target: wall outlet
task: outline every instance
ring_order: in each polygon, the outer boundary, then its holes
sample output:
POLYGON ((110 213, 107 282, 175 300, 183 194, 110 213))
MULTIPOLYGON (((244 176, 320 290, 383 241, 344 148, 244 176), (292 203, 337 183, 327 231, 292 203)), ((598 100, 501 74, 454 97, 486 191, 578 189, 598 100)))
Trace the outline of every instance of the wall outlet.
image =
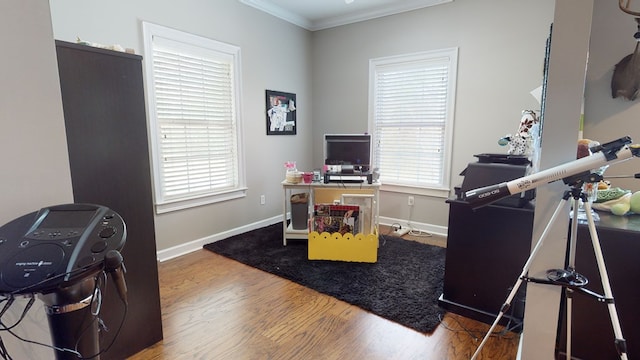
POLYGON ((266 199, 265 195, 261 195, 260 198, 260 203, 261 205, 265 205, 266 203, 266 199))
POLYGON ((413 206, 414 204, 414 196, 408 196, 408 206, 413 206))

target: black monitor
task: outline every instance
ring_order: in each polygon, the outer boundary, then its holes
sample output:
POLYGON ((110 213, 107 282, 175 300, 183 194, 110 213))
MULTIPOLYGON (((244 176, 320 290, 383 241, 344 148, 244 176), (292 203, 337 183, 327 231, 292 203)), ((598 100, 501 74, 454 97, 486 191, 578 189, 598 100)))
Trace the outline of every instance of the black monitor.
POLYGON ((324 151, 325 165, 351 165, 367 172, 371 164, 371 134, 325 134, 324 151))

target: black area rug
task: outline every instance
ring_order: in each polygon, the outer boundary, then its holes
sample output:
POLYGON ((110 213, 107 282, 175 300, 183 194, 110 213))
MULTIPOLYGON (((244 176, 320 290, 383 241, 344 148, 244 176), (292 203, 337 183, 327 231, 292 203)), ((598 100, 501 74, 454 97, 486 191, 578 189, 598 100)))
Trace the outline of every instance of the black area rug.
POLYGON ((431 332, 436 328, 444 311, 438 305, 437 300, 442 292, 444 272, 445 249, 389 236, 381 236, 377 263, 363 263, 317 260, 307 260, 307 240, 289 240, 286 247, 282 242, 282 224, 279 223, 204 245, 205 249, 284 278, 357 306, 375 314, 423 333, 431 332))

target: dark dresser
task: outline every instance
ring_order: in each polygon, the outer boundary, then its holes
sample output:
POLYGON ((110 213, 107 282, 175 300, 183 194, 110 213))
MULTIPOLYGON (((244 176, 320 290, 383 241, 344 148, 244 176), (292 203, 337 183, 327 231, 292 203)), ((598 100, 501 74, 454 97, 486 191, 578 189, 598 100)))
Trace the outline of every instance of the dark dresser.
MULTIPOLYGON (((527 204, 522 207, 513 207, 498 205, 491 205, 473 210, 464 202, 457 200, 447 200, 450 206, 443 292, 439 300, 440 306, 451 312, 489 324, 493 323, 501 307, 519 276, 530 253, 534 213, 534 204, 527 204)), ((523 284, 512 302, 510 311, 503 317, 501 324, 511 323, 518 331, 524 312, 524 295, 527 284, 523 284)))

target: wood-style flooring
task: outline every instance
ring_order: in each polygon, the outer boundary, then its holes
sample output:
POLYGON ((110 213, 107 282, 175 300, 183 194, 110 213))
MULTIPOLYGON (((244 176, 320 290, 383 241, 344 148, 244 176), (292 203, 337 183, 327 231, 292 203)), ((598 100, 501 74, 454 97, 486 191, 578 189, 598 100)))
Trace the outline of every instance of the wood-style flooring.
MULTIPOLYGON (((204 250, 197 251, 159 264, 159 270, 164 340, 130 358, 135 360, 150 359, 334 359, 470 359, 489 326, 448 312, 438 327, 432 334, 423 334, 374 315, 364 310, 289 281, 204 250)), ((478 358, 488 360, 515 359, 519 335, 509 332, 492 336, 478 358)), ((405 238, 442 245, 447 243, 445 237, 413 237, 407 234, 405 238)))

